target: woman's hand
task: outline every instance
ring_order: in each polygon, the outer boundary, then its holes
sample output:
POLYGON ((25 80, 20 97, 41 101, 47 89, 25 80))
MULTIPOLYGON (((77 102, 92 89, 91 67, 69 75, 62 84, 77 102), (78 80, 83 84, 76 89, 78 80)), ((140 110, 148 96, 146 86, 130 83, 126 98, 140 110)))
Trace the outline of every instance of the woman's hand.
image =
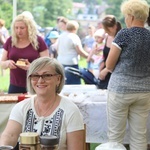
POLYGON ((100 71, 99 78, 101 80, 105 80, 105 78, 109 71, 107 70, 109 69, 104 68, 104 69, 100 71))
POLYGON ((17 68, 14 61, 12 60, 9 60, 5 61, 7 68, 12 69, 16 69, 17 68))

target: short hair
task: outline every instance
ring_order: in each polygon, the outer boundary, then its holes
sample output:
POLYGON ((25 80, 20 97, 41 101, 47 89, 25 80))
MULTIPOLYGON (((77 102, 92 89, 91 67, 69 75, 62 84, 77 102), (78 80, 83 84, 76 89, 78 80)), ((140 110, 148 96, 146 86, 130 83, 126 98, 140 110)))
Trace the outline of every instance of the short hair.
POLYGON ((146 23, 147 21, 148 26, 150 26, 150 7, 149 9, 149 13, 146 23))
POLYGON ((67 24, 68 20, 68 19, 62 16, 59 17, 61 18, 57 18, 59 22, 64 22, 62 23, 67 24))
POLYGON ((56 20, 57 22, 58 23, 61 19, 63 16, 58 16, 56 20))
POLYGON ((117 26, 116 35, 117 33, 117 32, 121 30, 122 27, 120 22, 118 21, 117 20, 115 16, 113 15, 106 15, 102 21, 102 26, 103 24, 104 29, 108 29, 110 27, 114 27, 116 24, 117 26))
POLYGON ((136 20, 140 20, 145 22, 147 20, 149 13, 149 6, 147 2, 145 1, 147 0, 126 0, 128 1, 124 1, 121 5, 121 11, 123 14, 123 15, 127 16, 125 15, 130 15, 134 16, 136 20))
POLYGON ((42 57, 35 59, 30 65, 30 66, 27 72, 27 88, 29 93, 32 94, 36 94, 32 86, 31 82, 30 75, 36 72, 45 67, 53 67, 55 70, 57 74, 61 75, 61 78, 60 83, 56 90, 56 93, 60 93, 65 83, 65 79, 64 70, 63 66, 54 58, 46 57, 42 57))
POLYGON ((71 21, 68 21, 66 28, 68 31, 78 30, 79 26, 78 22, 73 20, 69 20, 71 21))
POLYGON ((38 41, 37 37, 38 33, 37 27, 35 21, 26 15, 22 14, 21 14, 17 16, 15 16, 17 17, 13 20, 11 28, 12 36, 12 46, 16 45, 14 46, 16 46, 18 40, 15 30, 15 23, 20 21, 24 22, 27 28, 28 32, 29 40, 36 51, 38 49, 39 45, 38 46, 38 41))
POLYGON ((0 26, 3 26, 1 27, 5 26, 5 20, 1 19, 0 20, 0 26))
POLYGON ((88 24, 88 29, 90 29, 95 30, 95 26, 90 24, 89 26, 88 24))

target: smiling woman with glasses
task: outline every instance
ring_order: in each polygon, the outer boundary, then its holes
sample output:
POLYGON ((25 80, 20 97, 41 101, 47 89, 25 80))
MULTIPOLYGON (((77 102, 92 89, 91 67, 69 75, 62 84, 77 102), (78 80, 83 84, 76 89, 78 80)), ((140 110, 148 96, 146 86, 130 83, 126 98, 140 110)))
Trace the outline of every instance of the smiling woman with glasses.
POLYGON ((41 136, 48 136, 52 135, 57 137, 59 140, 59 146, 58 150, 83 150, 84 142, 84 131, 83 133, 84 128, 83 119, 81 114, 77 106, 71 101, 67 98, 60 95, 60 93, 64 85, 65 80, 64 71, 62 65, 55 59, 47 57, 42 57, 37 59, 32 62, 27 73, 27 88, 29 93, 34 95, 34 96, 16 104, 12 110, 9 119, 7 126, 3 133, 2 133, 0 141, 0 145, 10 145, 15 146, 21 132, 37 132, 41 136))

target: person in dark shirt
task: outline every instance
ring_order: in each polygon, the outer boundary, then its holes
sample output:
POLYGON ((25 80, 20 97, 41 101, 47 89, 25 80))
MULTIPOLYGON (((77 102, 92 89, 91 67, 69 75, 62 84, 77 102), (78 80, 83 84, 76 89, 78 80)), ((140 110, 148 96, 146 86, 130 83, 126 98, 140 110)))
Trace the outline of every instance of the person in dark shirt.
POLYGON ((105 45, 103 51, 103 61, 100 65, 100 72, 99 77, 100 81, 99 88, 102 89, 107 89, 108 84, 111 74, 111 73, 107 71, 106 66, 106 64, 105 64, 109 53, 112 42, 114 38, 120 29, 122 28, 120 22, 119 23, 114 15, 107 15, 107 17, 106 15, 102 21, 102 25, 106 33, 108 34, 106 38, 105 45))
POLYGON ((57 40, 59 36, 59 33, 56 31, 51 31, 49 36, 48 37, 50 40, 52 44, 51 45, 49 48, 49 54, 51 58, 57 58, 58 55, 57 50, 57 40))

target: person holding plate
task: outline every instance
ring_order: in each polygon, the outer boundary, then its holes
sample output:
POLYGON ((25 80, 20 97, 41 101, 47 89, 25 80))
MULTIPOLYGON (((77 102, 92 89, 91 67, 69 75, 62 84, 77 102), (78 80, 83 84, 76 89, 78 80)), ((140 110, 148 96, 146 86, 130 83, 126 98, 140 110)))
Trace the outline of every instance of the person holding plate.
POLYGON ((8 93, 25 93, 27 92, 26 87, 26 73, 29 67, 31 62, 36 59, 43 56, 49 56, 48 49, 43 39, 38 34, 38 32, 35 21, 26 15, 22 14, 19 14, 13 21, 11 30, 12 34, 7 40, 3 47, 4 48, 0 64, 3 69, 5 69, 9 68, 10 70, 10 83, 8 91, 8 93), (24 61, 24 65, 22 65, 23 63, 20 65, 16 62, 19 60, 24 61))

